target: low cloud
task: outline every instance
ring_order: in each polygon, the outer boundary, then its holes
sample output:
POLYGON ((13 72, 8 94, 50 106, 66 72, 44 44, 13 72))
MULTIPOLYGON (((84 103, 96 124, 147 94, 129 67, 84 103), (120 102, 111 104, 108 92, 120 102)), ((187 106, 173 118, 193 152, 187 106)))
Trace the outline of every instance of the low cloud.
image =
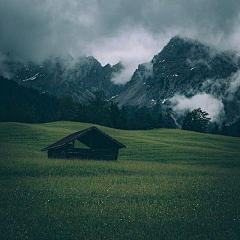
POLYGON ((234 74, 231 78, 230 84, 228 90, 229 95, 230 93, 229 97, 232 98, 233 98, 233 97, 236 92, 240 87, 240 71, 238 71, 238 72, 234 74))
POLYGON ((124 69, 123 69, 118 73, 114 73, 112 76, 111 81, 116 84, 124 84, 130 80, 132 76, 132 75, 135 70, 136 69, 134 64, 131 65, 126 65, 125 64, 124 69))
POLYGON ((236 93, 240 88, 240 70, 226 78, 214 79, 208 79, 204 82, 199 90, 202 92, 207 92, 211 95, 214 96, 218 96, 218 98, 225 99, 229 101, 232 101, 234 98, 236 94, 236 93))
POLYGON ((103 39, 96 44, 90 45, 90 53, 103 65, 109 63, 113 65, 119 62, 120 60, 124 67, 124 68, 120 73, 113 76, 112 81, 118 84, 123 84, 129 81, 140 63, 150 62, 155 54, 156 54, 166 45, 169 40, 169 38, 175 34, 174 32, 168 34, 158 35, 151 34, 142 27, 139 26, 131 29, 128 27, 126 27, 119 32, 115 36, 103 39))
POLYGON ((125 65, 132 65, 122 74, 121 81, 126 81, 130 72, 140 64, 151 60, 153 56, 159 52, 172 36, 179 34, 199 40, 222 49, 240 49, 240 26, 240 0, 219 0, 185 1, 151 0, 147 1, 141 0, 47 0, 38 1, 34 0, 0 0, 0 13, 1 17, 0 26, 0 50, 4 56, 8 54, 36 62, 40 62, 51 56, 62 56, 69 53, 76 58, 85 55, 92 55, 103 64, 109 63, 114 64, 120 61, 125 65))
POLYGON ((200 108, 208 113, 209 113, 209 118, 210 116, 212 122, 217 122, 219 121, 221 116, 224 112, 224 107, 222 101, 213 97, 212 95, 204 93, 201 93, 196 95, 191 98, 188 98, 182 95, 176 95, 171 99, 170 100, 173 105, 173 109, 177 114, 181 115, 185 114, 186 111, 191 111, 195 109, 200 107, 200 108))

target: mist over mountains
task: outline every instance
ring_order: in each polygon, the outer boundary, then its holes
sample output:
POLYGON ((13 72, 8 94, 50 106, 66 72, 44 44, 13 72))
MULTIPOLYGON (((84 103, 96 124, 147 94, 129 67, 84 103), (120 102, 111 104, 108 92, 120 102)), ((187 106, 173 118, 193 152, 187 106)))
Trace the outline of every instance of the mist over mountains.
POLYGON ((120 77, 126 69, 121 63, 112 66, 109 64, 103 66, 93 57, 83 57, 75 59, 70 55, 66 58, 49 58, 41 63, 37 64, 32 62, 23 62, 16 59, 12 60, 10 55, 6 57, 2 63, 1 73, 22 85, 38 89, 41 92, 47 92, 55 96, 66 95, 71 95, 76 102, 84 103, 94 96, 94 92, 99 91, 104 91, 107 97, 117 103, 119 107, 125 106, 132 107, 145 107, 157 109, 157 111, 168 111, 178 118, 181 118, 185 113, 199 107, 208 112, 213 121, 220 122, 225 120, 229 123, 235 122, 240 116, 240 59, 238 54, 229 51, 221 52, 213 48, 191 39, 176 36, 171 39, 161 52, 154 56, 150 62, 140 64, 129 81, 125 85, 121 84, 115 84, 116 78, 120 77))
POLYGON ((238 54, 231 52, 219 52, 214 48, 201 44, 200 42, 189 39, 185 39, 178 37, 173 37, 159 54, 155 56, 150 63, 141 64, 135 72, 130 82, 126 84, 124 92, 114 99, 119 105, 142 106, 154 107, 156 105, 164 109, 170 108, 178 115, 182 115, 187 110, 192 110, 195 108, 200 107, 209 113, 213 121, 221 121, 224 117, 229 123, 239 118, 240 108, 240 82, 239 75, 240 59, 238 54))
POLYGON ((123 66, 119 63, 113 66, 109 64, 103 66, 93 57, 83 57, 75 59, 69 55, 68 58, 50 58, 44 61, 40 65, 32 62, 23 63, 16 61, 11 61, 10 58, 3 64, 7 67, 4 68, 8 70, 4 76, 11 76, 10 78, 22 85, 38 89, 41 92, 47 92, 52 95, 58 96, 63 95, 67 95, 72 96, 75 101, 82 103, 86 102, 90 98, 94 97, 94 92, 99 91, 104 91, 107 96, 111 97, 121 92, 122 86, 114 84, 110 79, 113 77, 123 69, 123 66))

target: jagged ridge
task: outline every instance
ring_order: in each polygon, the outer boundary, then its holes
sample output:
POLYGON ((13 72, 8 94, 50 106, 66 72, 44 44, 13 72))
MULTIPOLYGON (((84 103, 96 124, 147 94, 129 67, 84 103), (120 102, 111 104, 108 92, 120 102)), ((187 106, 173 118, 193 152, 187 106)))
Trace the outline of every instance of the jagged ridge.
POLYGON ((239 58, 236 54, 229 52, 220 52, 210 47, 189 39, 185 39, 178 37, 173 37, 159 54, 155 56, 149 64, 143 64, 138 67, 129 83, 125 87, 125 91, 113 100, 121 106, 125 105, 137 107, 145 106, 150 107, 157 105, 161 108, 166 107, 171 107, 171 103, 165 100, 172 98, 176 93, 187 97, 191 97, 200 92, 208 93, 219 99, 221 99, 224 105, 227 121, 232 122, 240 117, 240 107, 235 103, 240 103, 240 90, 237 91, 230 101, 228 89, 230 84, 230 78, 239 70, 240 62, 239 58), (153 66, 150 69, 149 65, 153 66))

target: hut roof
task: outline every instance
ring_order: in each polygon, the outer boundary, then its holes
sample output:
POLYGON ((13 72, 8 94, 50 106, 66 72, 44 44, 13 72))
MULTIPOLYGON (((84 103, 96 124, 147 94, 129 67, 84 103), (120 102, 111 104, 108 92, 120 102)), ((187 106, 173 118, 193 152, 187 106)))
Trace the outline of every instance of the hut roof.
POLYGON ((41 150, 43 151, 63 147, 70 143, 71 142, 77 139, 79 141, 90 148, 95 149, 115 148, 119 149, 122 148, 126 148, 126 146, 111 137, 105 133, 101 131, 96 127, 95 128, 94 126, 87 129, 71 134, 70 135, 65 137, 58 141, 43 149, 41 150))

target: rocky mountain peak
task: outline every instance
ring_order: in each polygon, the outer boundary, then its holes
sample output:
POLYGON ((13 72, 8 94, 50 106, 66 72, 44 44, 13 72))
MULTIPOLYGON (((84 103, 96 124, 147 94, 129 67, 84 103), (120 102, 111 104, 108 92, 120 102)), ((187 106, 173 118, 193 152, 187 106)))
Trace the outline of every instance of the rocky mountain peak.
MULTIPOLYGON (((233 110, 236 104, 227 102, 228 89, 233 75, 237 73, 240 68, 239 59, 234 53, 226 52, 220 52, 213 48, 205 45, 197 41, 176 36, 171 39, 161 52, 154 56, 151 62, 147 64, 152 68, 146 67, 146 63, 139 66, 135 72, 130 82, 126 84, 124 93, 119 95, 115 100, 121 106, 122 104, 135 107, 144 106, 151 107, 159 105, 159 108, 171 108, 171 104, 168 100, 177 95, 181 95, 190 98, 200 93, 204 93, 209 94, 223 102, 225 108, 224 110, 229 121, 237 111, 233 110), (149 74, 149 69, 151 69, 151 74, 149 74), (234 107, 229 107, 231 104, 234 107)), ((237 113, 240 117, 240 106, 237 113)))
POLYGON ((108 65, 104 67, 93 56, 81 57, 75 59, 69 56, 70 57, 64 58, 59 57, 55 58, 51 57, 40 64, 29 62, 23 63, 9 60, 5 64, 12 74, 11 78, 20 84, 29 87, 37 88, 41 92, 47 92, 50 94, 57 96, 65 94, 72 96, 75 101, 84 102, 88 100, 89 96, 92 97, 94 92, 99 91, 104 91, 109 98, 117 94, 121 91, 122 87, 118 86, 111 82, 112 74, 118 72, 122 68, 121 64, 112 67, 108 65))
POLYGON ((110 80, 124 69, 124 65, 120 62, 112 66, 109 64, 103 66, 92 56, 82 57, 75 59, 70 55, 66 58, 54 58, 48 59, 40 64, 28 62, 24 63, 16 60, 11 60, 9 55, 5 63, 6 68, 11 74, 11 78, 24 86, 36 88, 42 92, 46 92, 58 96, 64 94, 72 96, 76 102, 85 102, 95 91, 104 91, 108 98, 112 99, 121 106, 126 105, 132 107, 147 107, 156 109, 174 109, 171 99, 177 96, 183 96, 190 101, 198 94, 203 94, 208 95, 208 100, 214 99, 219 102, 219 106, 224 106, 222 111, 227 121, 232 122, 240 116, 240 91, 239 87, 240 71, 240 58, 238 54, 230 52, 220 52, 213 48, 191 39, 174 36, 169 42, 150 62, 140 64, 129 82, 124 86, 115 84, 110 80))
POLYGON ((124 67, 121 61, 116 64, 112 66, 113 71, 115 72, 119 72, 124 69, 124 67))

